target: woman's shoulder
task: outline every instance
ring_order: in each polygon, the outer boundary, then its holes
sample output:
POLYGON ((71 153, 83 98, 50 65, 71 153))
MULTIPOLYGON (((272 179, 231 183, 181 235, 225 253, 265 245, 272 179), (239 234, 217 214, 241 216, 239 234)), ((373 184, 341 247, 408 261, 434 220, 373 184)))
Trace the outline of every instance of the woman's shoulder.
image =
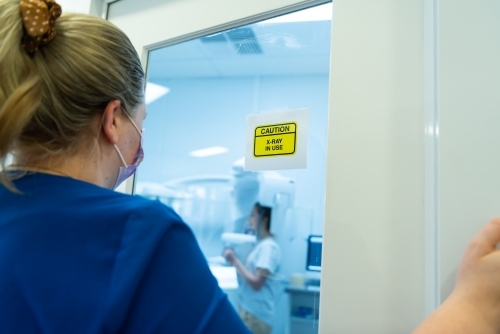
POLYGON ((257 247, 260 248, 264 248, 271 249, 279 251, 280 249, 279 245, 274 238, 275 237, 268 237, 263 239, 258 243, 257 247))
POLYGON ((12 199, 23 200, 28 204, 32 202, 44 206, 52 206, 59 212, 68 211, 68 214, 90 218, 97 221, 107 221, 122 222, 128 224, 146 222, 148 226, 155 225, 163 226, 167 223, 182 223, 182 219, 170 208, 159 201, 122 193, 82 181, 63 177, 44 174, 34 174, 21 178, 16 183, 22 194, 20 195, 11 194, 12 199))
POLYGON ((147 221, 149 225, 153 224, 178 223, 184 224, 181 218, 176 214, 174 210, 158 200, 152 200, 140 196, 125 194, 116 192, 112 192, 105 197, 108 197, 107 206, 108 206, 106 210, 110 210, 125 218, 129 221, 147 221))
POLYGON ((52 183, 56 192, 60 192, 60 196, 64 196, 73 197, 74 200, 78 200, 82 203, 89 202, 101 210, 107 208, 116 213, 128 213, 133 212, 137 214, 149 216, 166 216, 178 218, 174 211, 158 200, 152 200, 140 196, 122 193, 117 191, 105 188, 79 180, 71 180, 59 178, 60 184, 52 183))
MULTIPOLYGON (((100 220, 107 220, 112 224, 116 224, 122 228, 122 243, 128 243, 128 240, 142 240, 141 245, 148 244, 153 248, 159 243, 169 240, 175 235, 179 235, 179 231, 189 232, 187 237, 194 239, 190 228, 174 210, 161 202, 157 200, 152 200, 139 196, 120 193, 112 191, 107 191, 101 196, 98 194, 90 201, 95 203, 95 211, 90 214, 94 217, 103 216, 100 220)), ((133 242, 134 248, 137 243, 133 242)))

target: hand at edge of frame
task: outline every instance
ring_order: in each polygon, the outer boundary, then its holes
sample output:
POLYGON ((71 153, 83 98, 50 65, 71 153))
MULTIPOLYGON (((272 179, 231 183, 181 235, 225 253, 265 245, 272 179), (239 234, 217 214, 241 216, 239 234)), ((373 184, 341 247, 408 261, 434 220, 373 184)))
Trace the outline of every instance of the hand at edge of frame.
POLYGON ((479 233, 472 239, 468 245, 459 268, 455 287, 452 293, 444 303, 433 313, 415 330, 414 334, 448 333, 461 334, 475 333, 479 334, 500 333, 500 250, 496 250, 497 245, 500 241, 500 218, 496 218, 483 227, 479 233))

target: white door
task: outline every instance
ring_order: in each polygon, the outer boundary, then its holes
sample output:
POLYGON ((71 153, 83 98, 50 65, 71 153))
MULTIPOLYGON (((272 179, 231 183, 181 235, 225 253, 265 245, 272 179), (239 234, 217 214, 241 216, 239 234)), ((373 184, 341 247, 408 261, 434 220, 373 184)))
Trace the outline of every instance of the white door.
MULTIPOLYGON (((434 135, 424 132, 426 123, 434 125, 433 101, 426 90, 435 82, 433 64, 434 44, 426 38, 433 35, 433 1, 407 1, 338 0, 334 2, 331 47, 330 79, 326 91, 329 100, 328 115, 323 124, 328 127, 328 147, 324 142, 328 169, 323 162, 324 187, 317 191, 324 214, 320 219, 324 236, 321 285, 321 301, 319 323, 321 333, 397 333, 410 332, 433 306, 436 297, 435 212, 434 135)), ((145 68, 149 71, 148 63, 155 51, 163 47, 174 47, 185 42, 316 5, 325 1, 269 0, 238 1, 230 0, 123 0, 109 4, 108 19, 126 32, 140 55, 145 68)), ((310 220, 307 209, 296 213, 304 221, 310 220)), ((294 330, 288 324, 277 334, 294 330)), ((317 324, 313 322, 307 329, 317 332, 317 324)), ((288 316, 296 316, 300 311, 291 309, 288 316)))

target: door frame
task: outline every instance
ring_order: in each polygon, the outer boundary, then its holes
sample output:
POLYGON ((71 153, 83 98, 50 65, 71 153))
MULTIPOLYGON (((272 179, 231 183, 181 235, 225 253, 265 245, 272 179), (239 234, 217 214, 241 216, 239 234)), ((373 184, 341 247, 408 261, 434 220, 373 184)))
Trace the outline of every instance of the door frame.
MULTIPOLYGON (((438 15, 439 11, 438 0, 422 0, 424 16, 423 18, 424 38, 423 44, 424 48, 423 56, 424 62, 424 117, 423 132, 424 150, 423 154, 424 170, 424 203, 423 207, 424 217, 422 224, 424 247, 423 258, 424 282, 423 310, 425 315, 429 314, 440 304, 439 251, 439 171, 439 119, 438 96, 438 15)), ((236 20, 172 38, 161 42, 145 45, 139 52, 144 69, 147 70, 147 60, 149 51, 237 27, 324 3, 331 2, 323 0, 307 0, 288 6, 236 20)), ((102 16, 107 19, 110 5, 115 2, 124 0, 104 0, 102 16)), ((135 181, 133 177, 127 180, 126 188, 128 193, 133 193, 135 181)))

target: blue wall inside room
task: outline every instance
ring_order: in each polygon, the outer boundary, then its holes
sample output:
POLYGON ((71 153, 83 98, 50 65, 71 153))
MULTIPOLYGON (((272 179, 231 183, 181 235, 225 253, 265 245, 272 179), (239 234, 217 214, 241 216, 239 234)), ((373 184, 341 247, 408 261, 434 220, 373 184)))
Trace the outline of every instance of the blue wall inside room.
POLYGON ((309 107, 308 168, 303 170, 292 170, 278 171, 283 175, 296 180, 296 194, 295 205, 312 209, 314 213, 312 233, 321 234, 323 223, 326 152, 326 142, 328 98, 328 75, 323 75, 303 76, 172 79, 154 82, 170 89, 168 94, 148 105, 148 116, 144 123, 146 131, 144 141, 145 159, 138 170, 138 182, 145 181, 161 183, 178 178, 206 174, 230 174, 232 163, 244 156, 245 146, 246 116, 250 114, 302 107, 309 107), (228 148, 228 153, 198 159, 189 155, 191 151, 212 146, 222 146, 228 148))

